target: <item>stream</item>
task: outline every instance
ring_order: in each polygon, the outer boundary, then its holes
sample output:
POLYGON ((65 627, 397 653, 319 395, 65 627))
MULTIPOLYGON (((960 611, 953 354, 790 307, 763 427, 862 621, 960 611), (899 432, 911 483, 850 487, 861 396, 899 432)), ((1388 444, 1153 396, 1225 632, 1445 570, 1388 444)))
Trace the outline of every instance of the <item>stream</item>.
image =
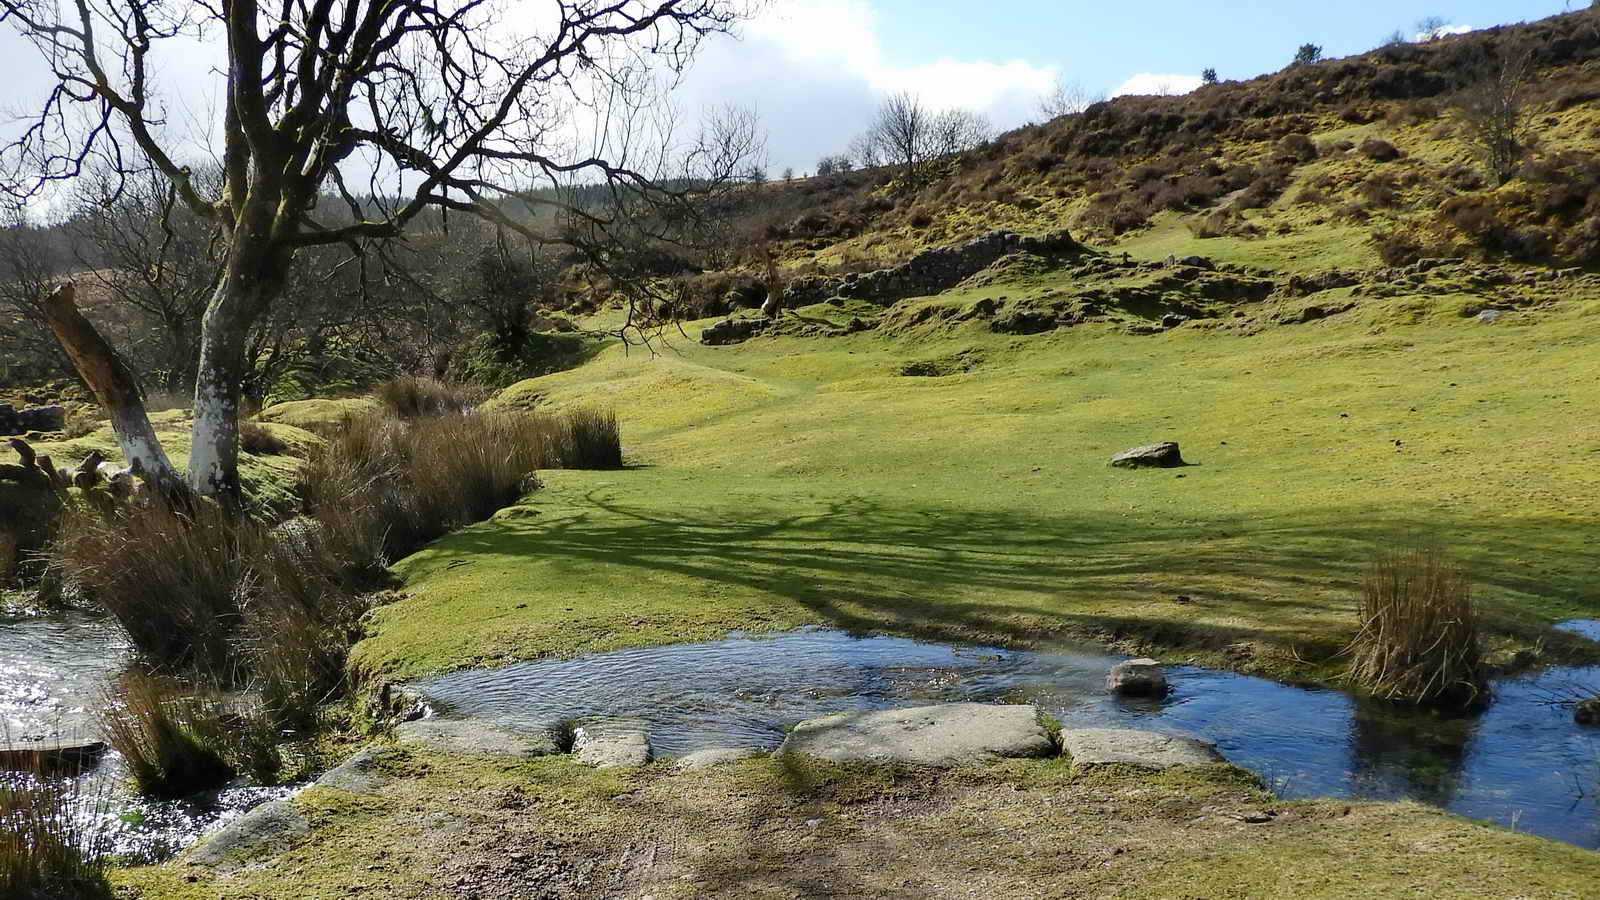
MULTIPOLYGON (((1107 695, 1103 685, 1107 669, 1124 658, 1092 651, 1034 652, 956 646, 885 637, 859 638, 826 629, 810 628, 771 636, 737 635, 719 642, 626 650, 574 659, 454 673, 413 686, 443 714, 490 718, 513 728, 540 729, 564 722, 643 721, 661 757, 715 747, 777 748, 788 726, 819 715, 954 701, 1028 702, 1071 727, 1126 727, 1197 736, 1213 741, 1228 761, 1258 774, 1279 796, 1393 800, 1408 799, 1592 849, 1600 847, 1600 731, 1575 724, 1567 700, 1600 692, 1600 667, 1559 668, 1496 681, 1490 708, 1473 717, 1450 718, 1327 690, 1289 686, 1260 678, 1188 666, 1168 667, 1172 692, 1162 700, 1128 700, 1107 695)), ((1594 622, 1573 627, 1600 635, 1594 622)))
MULTIPOLYGON (((1495 682, 1493 703, 1474 717, 1448 718, 1345 694, 1190 666, 1168 667, 1172 692, 1162 700, 1127 700, 1105 693, 1104 673, 1123 658, 1088 649, 1036 652, 930 643, 890 637, 860 638, 829 629, 807 628, 773 635, 733 635, 723 641, 626 650, 574 659, 455 673, 414 685, 444 716, 485 716, 512 727, 539 729, 562 723, 643 720, 660 757, 713 747, 775 748, 793 723, 828 713, 958 701, 1031 702, 1069 727, 1129 727, 1197 736, 1213 741, 1228 761, 1256 773, 1280 796, 1411 800, 1592 849, 1600 848, 1600 729, 1575 725, 1568 700, 1600 693, 1600 667, 1549 669, 1495 682)), ((116 628, 100 619, 70 616, 0 620, 0 716, 10 741, 93 737, 92 702, 130 653, 116 628)), ((119 759, 113 752, 81 785, 83 815, 97 817, 109 831, 112 852, 137 862, 164 859, 258 804, 286 794, 289 789, 236 786, 175 803, 144 801, 125 792, 119 759)), ((1600 622, 1576 622, 1564 628, 1600 639, 1600 622)))
MULTIPOLYGON (((124 667, 132 651, 116 624, 82 614, 64 613, 46 617, 0 618, 0 744, 24 745, 41 741, 87 742, 97 739, 92 708, 108 684, 124 667)), ((171 857, 204 836, 261 803, 286 795, 290 789, 239 784, 176 801, 153 801, 130 794, 120 756, 109 752, 96 769, 77 780, 75 787, 79 818, 93 821, 104 836, 108 852, 130 862, 153 862, 171 857)))

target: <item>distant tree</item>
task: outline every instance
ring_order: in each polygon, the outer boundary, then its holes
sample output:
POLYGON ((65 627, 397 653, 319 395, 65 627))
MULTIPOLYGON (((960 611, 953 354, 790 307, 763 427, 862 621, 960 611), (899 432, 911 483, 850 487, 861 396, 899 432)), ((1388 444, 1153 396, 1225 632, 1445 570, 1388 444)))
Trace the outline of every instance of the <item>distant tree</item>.
POLYGON ((1485 65, 1473 83, 1458 94, 1453 105, 1463 126, 1462 135, 1482 161, 1490 177, 1499 185, 1505 185, 1516 175, 1526 151, 1525 115, 1526 91, 1532 66, 1532 52, 1525 48, 1517 48, 1504 53, 1498 61, 1485 65))
POLYGON ((1040 98, 1039 109, 1047 120, 1082 112, 1090 106, 1105 99, 1103 95, 1092 94, 1078 81, 1067 81, 1059 77, 1050 91, 1040 98))
POLYGON ((818 160, 816 172, 819 177, 826 177, 835 174, 837 170, 834 157, 830 156, 823 156, 818 160))
POLYGON ((907 186, 921 182, 932 162, 986 142, 992 134, 992 127, 985 116, 957 108, 935 113, 912 94, 903 92, 887 99, 881 107, 862 143, 862 152, 874 159, 898 166, 907 186))
POLYGON ((1429 16, 1421 19, 1416 23, 1417 34, 1416 39, 1423 42, 1438 40, 1446 35, 1446 30, 1449 24, 1445 18, 1438 16, 1429 16))
POLYGON ((745 180, 752 184, 760 185, 768 182, 768 174, 764 165, 758 164, 752 164, 744 171, 743 176, 745 180))
POLYGON ((1307 65, 1321 61, 1323 57, 1323 47, 1312 43, 1306 43, 1299 48, 1293 60, 1293 65, 1307 65))
POLYGON ((882 154, 876 142, 870 134, 862 134, 853 139, 848 150, 848 155, 858 168, 866 169, 880 167, 883 163, 882 154))
POLYGON ((1219 77, 1216 69, 1207 67, 1202 73, 1202 83, 1205 85, 1214 85, 1219 83, 1219 77))
POLYGON ((792 181, 796 178, 795 171, 792 167, 786 167, 782 173, 782 179, 785 181, 792 181))
POLYGON ((1380 48, 1394 47, 1405 45, 1411 43, 1410 39, 1401 29, 1396 29, 1380 44, 1380 48))
POLYGON ((854 162, 848 154, 840 154, 834 157, 834 161, 836 172, 841 173, 847 173, 853 171, 854 167, 854 162))

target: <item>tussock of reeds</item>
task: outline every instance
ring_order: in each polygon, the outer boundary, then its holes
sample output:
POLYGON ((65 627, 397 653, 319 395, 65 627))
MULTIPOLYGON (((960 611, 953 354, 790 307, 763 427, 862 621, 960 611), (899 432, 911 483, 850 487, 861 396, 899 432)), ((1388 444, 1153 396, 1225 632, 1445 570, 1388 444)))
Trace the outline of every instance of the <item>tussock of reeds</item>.
POLYGON ((1352 659, 1348 673, 1355 682, 1380 698, 1430 705, 1468 707, 1484 700, 1486 682, 1470 585, 1465 571, 1438 548, 1385 552, 1370 568, 1363 581, 1360 609, 1361 627, 1350 649, 1352 659))
POLYGON ((92 900, 111 896, 104 874, 105 835, 97 826, 92 803, 86 803, 80 792, 87 790, 84 780, 54 777, 39 773, 0 772, 0 897, 22 900, 92 900))

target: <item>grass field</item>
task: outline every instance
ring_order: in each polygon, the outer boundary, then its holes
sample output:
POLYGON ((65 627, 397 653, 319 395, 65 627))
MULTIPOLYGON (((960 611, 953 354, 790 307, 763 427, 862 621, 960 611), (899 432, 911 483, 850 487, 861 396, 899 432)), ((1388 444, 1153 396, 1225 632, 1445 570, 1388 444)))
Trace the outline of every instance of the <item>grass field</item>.
MULTIPOLYGON (((613 406, 623 421, 627 471, 546 473, 544 491, 398 564, 410 596, 377 612, 352 661, 363 673, 397 676, 811 623, 1026 646, 1088 636, 1167 656, 1310 680, 1334 678, 1354 625, 1355 582, 1375 551, 1402 542, 1440 542, 1469 565, 1499 661, 1518 649, 1562 650, 1546 626, 1563 618, 1599 615, 1595 505, 1600 496, 1600 421, 1592 402, 1600 383, 1600 301, 1579 299, 1512 313, 1492 327, 1461 315, 1474 299, 1450 295, 1376 299, 1318 323, 1267 327, 1253 336, 1189 326, 1151 337, 1093 324, 1028 338, 991 334, 982 322, 932 324, 828 339, 776 337, 715 349, 678 337, 651 353, 614 347, 579 369, 515 385, 499 402, 613 406), (1113 452, 1159 440, 1181 441, 1190 468, 1132 472, 1106 467, 1113 452), (911 370, 957 373, 938 378, 902 375, 911 370)), ((993 286, 935 301, 959 305, 1007 291, 993 286)), ((1048 291, 1054 274, 1016 288, 1048 291)), ((1271 303, 1244 307, 1265 318, 1271 303)))

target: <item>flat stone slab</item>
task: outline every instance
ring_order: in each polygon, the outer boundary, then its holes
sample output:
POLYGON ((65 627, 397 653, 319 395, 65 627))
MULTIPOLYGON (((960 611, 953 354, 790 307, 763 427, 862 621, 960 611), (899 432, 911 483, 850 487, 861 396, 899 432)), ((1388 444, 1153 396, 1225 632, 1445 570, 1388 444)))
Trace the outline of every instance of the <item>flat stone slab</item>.
POLYGON ((1203 766, 1225 761, 1212 744, 1197 739, 1139 730, 1119 729, 1067 729, 1060 732, 1064 751, 1071 756, 1074 766, 1123 765, 1160 770, 1182 766, 1203 766))
POLYGON ((310 833, 310 822, 286 799, 280 799, 262 805, 229 824, 185 854, 180 860, 186 864, 228 871, 235 870, 287 850, 291 842, 310 833))
POLYGON ((40 742, 19 742, 0 746, 0 770, 47 774, 78 774, 97 765, 108 749, 106 743, 97 741, 83 742, 44 741, 40 742))
POLYGON ((480 720, 428 718, 403 723, 396 727, 396 737, 402 743, 416 744, 451 753, 509 757, 539 757, 561 753, 553 734, 540 735, 515 732, 480 720))
POLYGON ((579 762, 598 768, 638 767, 646 764, 653 758, 647 732, 642 727, 616 723, 578 727, 574 732, 573 753, 579 762))
POLYGON ((1054 755, 1055 749, 1034 705, 949 704, 874 712, 841 713, 800 723, 789 735, 778 752, 801 754, 833 761, 899 762, 935 766, 950 766, 1001 758, 1030 758, 1054 755))
POLYGON ((370 746, 360 751, 335 768, 325 773, 315 782, 317 786, 333 788, 357 794, 374 794, 391 780, 380 771, 379 764, 385 757, 396 753, 393 749, 380 746, 370 746))
POLYGON ((698 770, 751 758, 759 755, 759 751, 752 748, 716 748, 691 752, 675 759, 673 766, 676 771, 685 772, 698 770))

